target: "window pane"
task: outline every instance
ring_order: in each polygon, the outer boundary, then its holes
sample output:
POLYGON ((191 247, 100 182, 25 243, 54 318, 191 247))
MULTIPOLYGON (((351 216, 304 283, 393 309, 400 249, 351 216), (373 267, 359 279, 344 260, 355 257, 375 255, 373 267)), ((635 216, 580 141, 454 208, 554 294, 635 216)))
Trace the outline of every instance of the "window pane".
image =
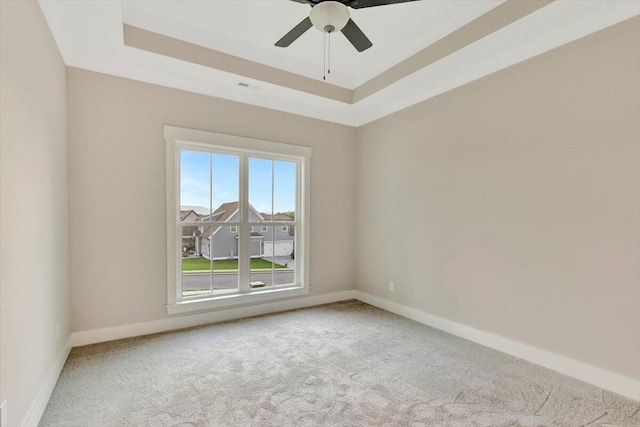
POLYGON ((212 154, 212 183, 213 187, 212 198, 212 210, 213 214, 211 220, 216 221, 239 222, 241 216, 237 212, 239 205, 239 168, 240 160, 239 156, 220 154, 212 154))
POLYGON ((275 286, 295 283, 295 260, 292 256, 294 249, 294 233, 287 230, 285 232, 281 226, 273 227, 263 227, 267 230, 262 232, 263 226, 260 233, 254 232, 251 237, 251 269, 250 280, 252 289, 269 288, 275 286))
POLYGON ((239 235, 237 227, 223 226, 224 227, 213 226, 204 233, 211 235, 207 238, 210 242, 210 252, 207 256, 212 259, 212 292, 237 291, 239 282, 238 271, 238 255, 239 235))
POLYGON ((182 226, 182 298, 202 297, 211 294, 210 277, 210 261, 202 256, 203 253, 208 253, 210 249, 203 246, 209 244, 208 240, 202 240, 201 235, 201 228, 193 226, 182 226))
POLYGON ((194 232, 193 227, 183 227, 182 290, 182 298, 200 297, 213 294, 238 291, 238 232, 232 232, 229 226, 220 227, 216 226, 198 226, 194 232))
POLYGON ((182 221, 194 221, 206 215, 210 212, 210 161, 211 155, 205 152, 185 150, 180 150, 180 206, 181 214, 180 216, 182 221))
POLYGON ((260 222, 263 220, 256 214, 258 213, 268 221, 273 213, 272 204, 272 186, 273 182, 272 177, 273 161, 256 158, 249 158, 249 201, 251 208, 249 222, 260 222))
POLYGON ((290 221, 295 220, 296 194, 296 162, 274 161, 274 212, 273 221, 290 221))
POLYGON ((261 226, 259 233, 254 232, 251 236, 251 259, 250 288, 255 289, 259 289, 273 286, 273 275, 272 256, 267 256, 265 250, 271 242, 272 238, 271 227, 261 226))
POLYGON ((273 247, 275 267, 274 272, 274 284, 277 285, 295 284, 295 267, 296 263, 295 256, 295 226, 290 226, 279 226, 274 228, 276 229, 273 247), (279 265, 283 268, 278 267, 279 265))

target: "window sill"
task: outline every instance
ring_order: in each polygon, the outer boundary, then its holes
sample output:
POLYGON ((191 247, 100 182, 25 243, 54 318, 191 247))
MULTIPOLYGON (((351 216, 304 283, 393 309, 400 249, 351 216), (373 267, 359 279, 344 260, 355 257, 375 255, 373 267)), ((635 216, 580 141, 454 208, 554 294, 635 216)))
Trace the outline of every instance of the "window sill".
POLYGON ((200 299, 189 301, 182 301, 175 304, 171 304, 166 306, 168 314, 177 314, 198 311, 238 306, 276 300, 305 295, 309 295, 309 287, 297 287, 284 288, 255 291, 240 294, 222 295, 204 299, 200 299))

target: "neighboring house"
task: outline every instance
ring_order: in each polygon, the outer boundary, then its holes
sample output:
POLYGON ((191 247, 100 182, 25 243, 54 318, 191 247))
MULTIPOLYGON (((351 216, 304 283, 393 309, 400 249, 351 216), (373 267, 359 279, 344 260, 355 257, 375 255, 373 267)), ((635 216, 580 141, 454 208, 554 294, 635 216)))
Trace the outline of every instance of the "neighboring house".
MULTIPOLYGON (((180 210, 180 222, 187 222, 185 221, 192 222, 199 221, 201 217, 193 210, 180 210)), ((196 226, 191 227, 185 226, 182 233, 183 237, 190 236, 194 236, 194 232, 198 231, 198 227, 196 226)))
MULTIPOLYGON (((276 238, 274 242, 268 240, 264 242, 265 252, 264 250, 266 256, 271 256, 271 254, 275 252, 274 256, 289 256, 293 251, 293 247, 295 239, 296 226, 290 225, 276 226, 276 238)), ((273 215, 263 213, 261 214, 265 221, 293 221, 293 214, 289 215, 280 213, 273 215)))
POLYGON ((182 205, 181 208, 182 211, 188 211, 190 210, 194 211, 197 215, 202 216, 207 215, 211 212, 210 208, 206 207, 191 205, 182 205))
MULTIPOLYGON (((208 259, 232 259, 238 257, 238 227, 232 224, 239 219, 239 202, 229 202, 221 205, 210 215, 199 216, 195 221, 218 221, 232 223, 228 226, 198 226, 195 236, 196 255, 202 256, 208 259)), ((251 257, 290 256, 294 249, 293 227, 288 225, 271 227, 258 225, 251 227, 251 257)), ((274 215, 272 220, 270 215, 265 216, 257 211, 250 205, 250 222, 277 221, 290 221, 291 217, 280 214, 274 215)), ((194 236, 192 227, 183 227, 183 237, 194 236)), ((192 221, 193 216, 186 216, 183 220, 181 211, 181 221, 192 221)))
MULTIPOLYGON (((187 254, 193 253, 194 255, 199 256, 199 247, 196 241, 197 239, 196 237, 199 233, 199 227, 195 226, 184 226, 182 230, 183 243, 183 247, 187 254)), ((185 209, 180 211, 180 221, 183 222, 189 221, 190 222, 194 222, 199 220, 200 216, 195 210, 191 209, 185 209)))
MULTIPOLYGON (((291 256, 294 249, 294 236, 295 226, 291 225, 283 225, 281 226, 274 226, 275 237, 272 241, 270 231, 264 234, 266 235, 263 244, 263 250, 264 256, 291 256)), ((273 216, 269 214, 261 213, 264 221, 292 221, 293 218, 284 214, 274 214, 273 216)), ((257 232, 258 227, 254 226, 257 232)), ((265 228, 261 228, 261 233, 265 228)))
POLYGON ((200 219, 200 215, 190 208, 189 210, 181 210, 180 213, 180 220, 183 221, 196 221, 200 219))

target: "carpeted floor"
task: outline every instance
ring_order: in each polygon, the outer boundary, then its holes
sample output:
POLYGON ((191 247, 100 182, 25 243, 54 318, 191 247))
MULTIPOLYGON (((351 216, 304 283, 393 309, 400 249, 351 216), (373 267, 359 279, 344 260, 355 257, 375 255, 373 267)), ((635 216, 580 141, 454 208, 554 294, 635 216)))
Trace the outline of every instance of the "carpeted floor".
POLYGON ((317 425, 342 426, 411 425, 448 426, 640 426, 640 403, 633 401, 521 360, 356 301, 350 301, 311 308, 73 349, 41 421, 41 426, 294 426, 317 425))

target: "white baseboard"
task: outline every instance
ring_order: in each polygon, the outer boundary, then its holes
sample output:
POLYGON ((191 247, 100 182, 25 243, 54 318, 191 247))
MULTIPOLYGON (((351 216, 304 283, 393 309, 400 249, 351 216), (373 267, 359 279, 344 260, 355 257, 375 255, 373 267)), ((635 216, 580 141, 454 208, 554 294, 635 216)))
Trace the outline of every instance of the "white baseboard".
POLYGON ((73 333, 51 368, 22 424, 23 427, 37 426, 52 393, 72 347, 138 336, 269 313, 313 306, 352 299, 357 299, 363 302, 483 345, 528 361, 633 399, 640 400, 640 381, 623 375, 590 365, 544 350, 427 313, 405 305, 359 291, 350 290, 335 293, 278 301, 267 304, 253 305, 204 313, 176 317, 154 321, 77 332, 73 333))
POLYGON ((604 369, 571 359, 567 357, 531 346, 459 323, 395 302, 360 291, 354 291, 355 298, 363 302, 408 318, 418 322, 469 340, 525 360, 630 398, 636 400, 640 400, 640 380, 629 377, 604 369))
POLYGON ((340 292, 272 302, 260 305, 252 305, 230 309, 164 319, 160 320, 78 332, 73 333, 63 349, 59 354, 46 377, 23 422, 21 427, 36 427, 39 423, 72 347, 144 335, 223 321, 288 310, 319 305, 346 300, 354 299, 354 290, 340 292))
POLYGON ((50 369, 33 402, 25 418, 22 423, 22 427, 35 427, 38 425, 57 382, 61 372, 69 355, 71 348, 71 339, 70 337, 65 346, 60 352, 50 369))
POLYGON ((196 314, 175 317, 153 321, 75 332, 71 335, 71 343, 73 347, 162 332, 223 321, 232 320, 269 313, 319 305, 346 300, 354 299, 354 290, 339 292, 270 302, 266 304, 259 304, 196 314))

